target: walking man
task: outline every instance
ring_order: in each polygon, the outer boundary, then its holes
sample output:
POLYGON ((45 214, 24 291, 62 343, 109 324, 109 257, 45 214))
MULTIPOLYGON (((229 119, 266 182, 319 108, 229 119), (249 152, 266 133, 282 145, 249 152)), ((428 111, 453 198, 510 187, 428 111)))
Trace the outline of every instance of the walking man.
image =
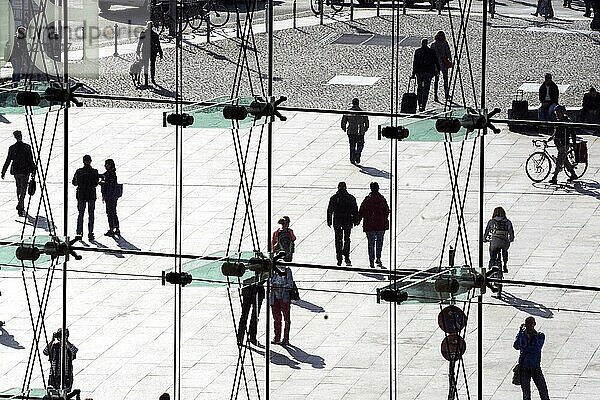
POLYGON ((339 182, 337 193, 333 195, 330 199, 327 211, 327 224, 329 227, 333 226, 335 237, 335 247, 336 251, 337 265, 340 266, 343 258, 347 266, 351 266, 351 261, 349 257, 350 247, 350 235, 353 225, 357 223, 358 211, 357 203, 355 197, 347 192, 346 182, 339 182))
MULTIPOLYGON (((568 179, 569 183, 577 178, 577 176, 572 166, 567 157, 567 153, 570 147, 570 143, 574 144, 576 139, 575 134, 572 128, 562 127, 556 127, 554 131, 553 140, 557 149, 556 166, 552 177, 548 183, 556 184, 557 182, 558 173, 565 167, 569 174, 568 179)), ((566 114, 566 110, 564 106, 560 105, 554 109, 555 120, 565 122, 571 121, 566 114)))
POLYGON ((16 183, 16 190, 18 202, 16 208, 20 217, 25 216, 24 203, 24 199, 27 192, 27 188, 30 174, 36 172, 36 166, 33 160, 33 155, 30 145, 23 142, 21 131, 17 130, 12 133, 17 142, 10 146, 7 157, 2 169, 1 178, 4 179, 7 170, 10 164, 10 174, 13 175, 16 183))
POLYGON ((540 366, 541 360, 541 351, 544 344, 545 338, 544 334, 535 330, 536 321, 534 317, 531 316, 525 319, 525 323, 521 325, 514 343, 514 348, 520 351, 519 362, 520 369, 521 387, 523 395, 523 400, 531 400, 531 391, 530 382, 532 378, 540 395, 541 400, 549 400, 547 385, 540 366))
POLYGON ((265 291, 262 282, 256 282, 242 288, 242 310, 238 326, 237 339, 238 346, 242 346, 246 330, 248 315, 250 314, 250 310, 252 307, 252 312, 248 329, 248 342, 257 345, 257 330, 258 318, 263 301, 265 297, 265 291))
POLYGON ((412 77, 416 77, 417 83, 417 100, 420 112, 425 110, 428 99, 431 82, 432 78, 439 72, 440 68, 437 55, 436 55, 435 51, 428 47, 428 39, 424 37, 421 41, 421 47, 415 50, 413 61, 412 77))
POLYGON ((148 67, 150 67, 151 82, 155 85, 155 67, 157 55, 161 54, 159 58, 163 59, 163 53, 158 34, 153 29, 152 21, 148 21, 145 30, 141 31, 138 42, 137 49, 137 55, 141 56, 144 69, 145 86, 148 87, 148 67))
POLYGON ((358 215, 358 221, 363 220, 363 230, 366 234, 368 242, 368 252, 370 267, 374 268, 375 262, 378 266, 382 267, 381 255, 385 230, 389 230, 389 223, 388 216, 390 211, 386 199, 379 192, 379 186, 377 182, 372 182, 370 185, 371 193, 362 201, 358 215))
POLYGON ((78 214, 76 234, 80 241, 83 235, 83 219, 86 208, 88 209, 88 239, 92 242, 95 238, 94 233, 94 215, 96 196, 96 187, 99 182, 99 176, 98 171, 91 166, 92 159, 90 155, 84 155, 83 160, 84 166, 76 171, 71 184, 77 187, 76 193, 78 214))
MULTIPOLYGON (((364 147, 364 136, 369 127, 369 121, 367 115, 347 114, 342 117, 341 124, 341 129, 347 133, 349 141, 350 151, 350 162, 357 165, 360 164, 361 153, 364 147)), ((355 111, 362 111, 359 105, 359 99, 354 97, 350 110, 355 111)))

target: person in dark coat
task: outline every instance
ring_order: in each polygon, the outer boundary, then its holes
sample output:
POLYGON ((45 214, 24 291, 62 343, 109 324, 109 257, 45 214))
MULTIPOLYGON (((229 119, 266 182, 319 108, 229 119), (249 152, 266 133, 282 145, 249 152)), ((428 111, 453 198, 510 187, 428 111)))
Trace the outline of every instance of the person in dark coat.
POLYGON ((257 331, 258 319, 263 301, 265 297, 265 291, 262 282, 255 282, 242 288, 242 310, 239 322, 237 334, 237 342, 239 346, 243 346, 243 340, 245 335, 247 324, 247 320, 252 308, 252 312, 248 329, 248 342, 257 345, 257 331))
POLYGON ((150 66, 151 83, 155 84, 155 67, 157 55, 160 55, 160 58, 163 59, 163 53, 158 34, 153 29, 152 21, 148 21, 146 25, 146 29, 141 32, 139 38, 137 48, 137 55, 141 56, 144 69, 145 86, 148 86, 148 67, 150 66))
POLYGON ((368 251, 370 266, 373 269, 376 262, 380 267, 382 266, 381 255, 385 230, 389 230, 389 221, 388 217, 390 212, 386 199, 379 192, 379 186, 377 182, 372 182, 370 185, 371 193, 362 201, 358 214, 358 221, 363 220, 363 230, 366 234, 368 242, 368 251))
POLYGON ((27 190, 30 174, 35 173, 36 169, 31 148, 29 144, 22 142, 22 135, 21 131, 17 130, 12 133, 17 142, 10 146, 7 157, 2 169, 1 176, 3 180, 10 164, 10 174, 14 176, 16 185, 17 203, 16 208, 20 217, 25 216, 24 204, 24 200, 27 190))
POLYGON ((26 28, 22 26, 16 29, 14 44, 10 57, 10 61, 13 69, 12 77, 13 87, 27 74, 30 60, 27 45, 27 37, 26 28))
POLYGON ((545 335, 541 332, 535 330, 536 321, 534 317, 530 316, 525 319, 525 323, 520 326, 520 330, 516 336, 513 347, 520 352, 519 361, 521 387, 523 395, 523 400, 531 400, 531 384, 532 378, 538 390, 541 400, 549 400, 548 389, 541 367, 541 353, 545 340, 545 335))
POLYGON ((76 193, 78 214, 76 233, 78 239, 81 240, 83 233, 83 219, 86 208, 88 209, 88 239, 92 242, 95 238, 93 231, 94 229, 94 214, 96 197, 96 186, 98 185, 100 177, 97 170, 91 167, 92 158, 88 155, 84 155, 83 160, 84 166, 76 171, 72 180, 72 184, 77 187, 76 193))
POLYGON ((538 111, 538 119, 541 121, 547 121, 551 119, 553 115, 554 109, 559 103, 559 90, 557 85, 553 82, 551 73, 546 73, 544 83, 540 86, 539 91, 539 95, 540 107, 538 111))
POLYGON ((596 123, 600 121, 600 93, 598 93, 594 87, 591 87, 588 92, 584 94, 582 104, 582 108, 580 114, 581 122, 596 123))
POLYGON ((117 203, 121 193, 118 193, 118 186, 115 162, 111 159, 107 159, 105 162, 105 166, 106 172, 101 176, 102 180, 100 181, 101 189, 102 199, 106 206, 106 212, 108 221, 109 229, 104 235, 109 237, 120 236, 119 220, 117 214, 117 203))
POLYGON ((412 77, 416 77, 417 83, 417 98, 419 109, 421 112, 425 110, 428 99, 431 82, 432 78, 439 72, 440 68, 437 55, 436 55, 435 51, 428 47, 428 39, 424 37, 421 41, 421 47, 415 50, 413 61, 412 73, 412 77))
POLYGON ((337 265, 340 266, 343 258, 347 266, 351 266, 351 261, 349 257, 350 247, 350 235, 353 225, 357 223, 358 209, 357 203, 355 197, 347 192, 346 182, 339 182, 337 193, 333 195, 330 199, 327 211, 327 224, 329 227, 333 226, 335 237, 335 242, 337 265))
MULTIPOLYGON (((364 136, 369 127, 369 121, 367 115, 347 114, 342 117, 341 124, 341 129, 347 133, 350 147, 350 162, 353 164, 360 164, 361 153, 364 147, 364 136)), ((362 111, 359 105, 359 99, 354 97, 350 110, 357 111, 362 111)))
MULTIPOLYGON (((52 341, 43 349, 43 354, 49 357, 50 365, 51 363, 50 373, 48 379, 48 385, 56 389, 61 389, 61 349, 62 331, 60 328, 57 332, 53 333, 52 341)), ((66 350, 65 377, 64 388, 69 392, 71 391, 73 383, 73 361, 76 357, 78 349, 68 341, 69 333, 68 329, 65 330, 66 350)))
MULTIPOLYGON (((556 184, 558 174, 565 166, 569 174, 568 179, 569 183, 577 178, 573 167, 567 158, 567 153, 570 147, 570 144, 574 144, 576 140, 576 137, 573 129, 565 127, 556 127, 552 138, 557 149, 556 166, 552 177, 548 183, 556 184)), ((554 109, 555 120, 558 121, 569 122, 570 120, 566 114, 566 110, 564 106, 560 105, 554 109)))
POLYGON ((448 69, 452 67, 452 58, 449 44, 443 31, 438 31, 435 37, 435 41, 431 44, 430 48, 436 53, 440 70, 435 76, 434 83, 434 100, 439 103, 438 92, 439 80, 440 72, 443 77, 444 93, 444 98, 448 100, 449 94, 448 69))

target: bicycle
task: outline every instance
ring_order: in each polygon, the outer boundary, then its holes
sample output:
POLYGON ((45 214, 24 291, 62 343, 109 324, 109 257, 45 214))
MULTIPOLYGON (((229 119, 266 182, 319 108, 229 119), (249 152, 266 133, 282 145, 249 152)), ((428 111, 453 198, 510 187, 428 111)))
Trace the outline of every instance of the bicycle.
MULTIPOLYGON (((181 30, 183 33, 189 26, 194 30, 199 29, 205 19, 209 18, 211 26, 218 27, 224 26, 230 20, 230 12, 226 6, 213 0, 206 1, 180 2, 178 4, 181 8, 179 15, 180 20, 176 24, 177 28, 181 23, 181 30)), ((173 20, 169 11, 169 3, 164 1, 153 4, 151 11, 151 20, 158 33, 161 34, 170 26, 173 20)))
POLYGON ((343 9, 344 5, 343 0, 310 0, 311 9, 315 15, 319 15, 323 4, 330 6, 335 13, 339 12, 343 9))
MULTIPOLYGON (((542 148, 542 151, 536 151, 531 154, 526 161, 525 168, 527 176, 534 182, 538 183, 544 181, 549 175, 552 169, 552 165, 556 163, 556 157, 547 151, 549 140, 535 139, 531 141, 535 147, 542 148)), ((566 161, 572 166, 572 174, 574 179, 581 178, 586 172, 588 165, 587 160, 583 162, 579 161, 573 146, 568 149, 566 161)), ((565 173, 570 174, 565 164, 563 167, 565 173)))

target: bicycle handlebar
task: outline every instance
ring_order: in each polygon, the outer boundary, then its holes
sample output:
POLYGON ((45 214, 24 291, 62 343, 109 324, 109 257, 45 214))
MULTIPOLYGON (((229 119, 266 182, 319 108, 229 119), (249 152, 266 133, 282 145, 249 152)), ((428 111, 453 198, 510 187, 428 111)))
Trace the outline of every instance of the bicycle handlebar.
POLYGON ((539 139, 533 139, 532 142, 536 147, 541 147, 540 143, 543 143, 544 147, 548 147, 548 144, 549 140, 539 139))

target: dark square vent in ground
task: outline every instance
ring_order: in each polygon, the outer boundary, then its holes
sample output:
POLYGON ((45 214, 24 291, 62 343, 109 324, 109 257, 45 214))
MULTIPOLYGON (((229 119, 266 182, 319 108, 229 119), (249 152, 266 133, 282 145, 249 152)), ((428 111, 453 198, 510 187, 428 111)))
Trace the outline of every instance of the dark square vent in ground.
MULTIPOLYGON (((334 44, 359 45, 366 45, 387 46, 391 46, 391 36, 387 35, 367 34, 354 34, 344 33, 332 42, 334 44)), ((420 47, 422 37, 416 36, 400 36, 398 45, 404 47, 420 47)))

